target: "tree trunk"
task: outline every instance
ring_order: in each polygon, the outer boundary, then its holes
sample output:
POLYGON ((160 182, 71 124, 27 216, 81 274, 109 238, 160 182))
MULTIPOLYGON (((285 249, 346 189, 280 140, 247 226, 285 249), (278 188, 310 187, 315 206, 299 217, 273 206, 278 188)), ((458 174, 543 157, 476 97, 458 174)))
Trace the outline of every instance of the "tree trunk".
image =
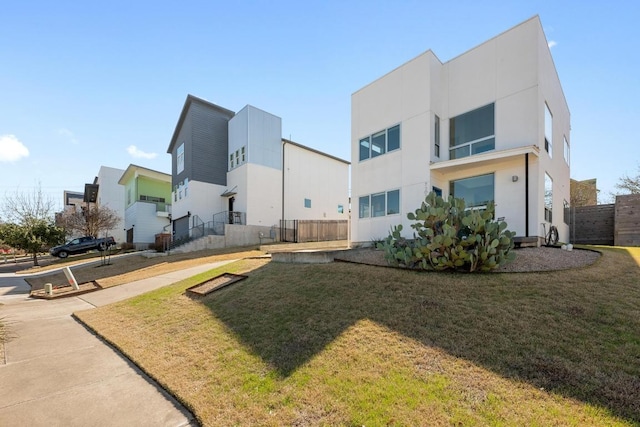
POLYGON ((35 250, 33 253, 33 260, 34 266, 39 266, 37 257, 37 253, 35 250))

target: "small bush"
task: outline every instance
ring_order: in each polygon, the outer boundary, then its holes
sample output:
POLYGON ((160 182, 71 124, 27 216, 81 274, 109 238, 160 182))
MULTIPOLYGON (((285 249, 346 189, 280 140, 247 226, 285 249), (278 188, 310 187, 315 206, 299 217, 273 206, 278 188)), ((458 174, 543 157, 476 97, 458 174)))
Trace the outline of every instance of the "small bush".
POLYGON ((467 210, 463 199, 451 197, 446 201, 432 191, 426 198, 419 209, 407 215, 409 220, 416 221, 410 226, 415 230, 413 240, 402 238, 402 225, 394 226, 389 236, 378 247, 385 250, 385 258, 390 265, 407 268, 427 270, 462 270, 471 272, 478 271, 489 271, 515 259, 513 238, 516 232, 508 231, 506 221, 494 221, 495 207, 492 201, 485 210, 473 209, 467 210))

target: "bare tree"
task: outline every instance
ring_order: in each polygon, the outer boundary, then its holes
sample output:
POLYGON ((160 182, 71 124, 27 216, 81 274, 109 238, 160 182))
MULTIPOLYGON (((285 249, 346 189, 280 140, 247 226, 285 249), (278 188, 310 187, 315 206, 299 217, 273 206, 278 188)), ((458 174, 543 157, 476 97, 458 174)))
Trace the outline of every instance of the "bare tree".
POLYGON ((114 210, 107 207, 89 203, 88 206, 84 207, 80 210, 71 210, 62 214, 58 221, 59 225, 65 228, 68 234, 72 234, 76 233, 88 236, 98 237, 101 233, 112 229, 118 224, 121 219, 114 210))
POLYGON ((32 193, 22 193, 17 191, 12 195, 6 195, 3 212, 6 222, 0 231, 2 235, 0 237, 7 244, 24 250, 33 255, 34 266, 38 265, 37 253, 49 246, 60 243, 64 236, 63 231, 54 225, 54 201, 49 197, 45 197, 39 185, 32 193))
POLYGON ((626 174, 621 177, 618 182, 615 186, 617 189, 621 190, 626 194, 640 194, 640 164, 638 167, 638 174, 634 177, 630 176, 626 174))
POLYGON ((570 206, 575 207, 588 206, 597 205, 597 198, 599 191, 596 187, 596 179, 592 179, 580 181, 570 179, 570 206))

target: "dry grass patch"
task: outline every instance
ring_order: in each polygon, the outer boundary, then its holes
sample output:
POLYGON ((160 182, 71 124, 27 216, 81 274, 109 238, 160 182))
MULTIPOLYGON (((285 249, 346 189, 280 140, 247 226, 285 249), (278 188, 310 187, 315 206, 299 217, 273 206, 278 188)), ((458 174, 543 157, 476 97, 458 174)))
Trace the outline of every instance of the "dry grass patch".
POLYGON ((187 405, 204 425, 573 425, 640 425, 640 291, 638 281, 640 268, 634 259, 637 250, 606 249, 602 258, 589 268, 546 273, 465 275, 423 273, 350 264, 304 265, 269 263, 263 260, 244 260, 136 298, 77 315, 119 348, 187 405), (250 278, 198 301, 185 297, 185 288, 224 272, 247 274, 250 278))

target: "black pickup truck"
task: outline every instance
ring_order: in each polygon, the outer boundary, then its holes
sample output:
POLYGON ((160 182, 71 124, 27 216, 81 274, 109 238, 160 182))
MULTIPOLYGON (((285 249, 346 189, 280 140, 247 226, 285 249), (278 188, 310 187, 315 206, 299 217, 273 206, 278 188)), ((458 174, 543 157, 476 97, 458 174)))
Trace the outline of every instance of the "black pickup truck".
POLYGON ((51 248, 49 252, 51 256, 56 256, 60 258, 66 258, 72 254, 78 254, 87 252, 91 250, 95 250, 104 251, 116 243, 113 237, 101 238, 95 238, 91 236, 83 236, 85 237, 76 238, 62 245, 51 248))

